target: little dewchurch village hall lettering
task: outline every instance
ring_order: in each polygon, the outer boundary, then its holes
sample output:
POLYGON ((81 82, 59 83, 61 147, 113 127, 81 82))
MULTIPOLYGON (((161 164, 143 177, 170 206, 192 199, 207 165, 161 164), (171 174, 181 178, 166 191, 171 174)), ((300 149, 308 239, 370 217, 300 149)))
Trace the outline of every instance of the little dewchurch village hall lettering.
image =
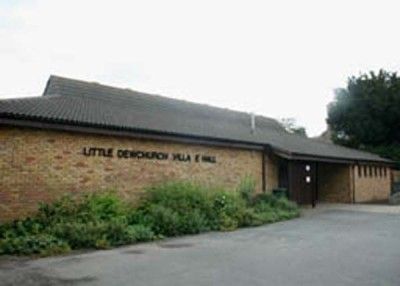
POLYGON ((83 155, 88 156, 92 156, 107 157, 111 158, 115 157, 125 159, 137 159, 160 160, 170 160, 182 162, 192 162, 192 161, 197 163, 201 162, 210 163, 216 163, 216 159, 215 156, 210 156, 198 154, 194 154, 172 153, 159 152, 151 151, 139 151, 135 150, 119 149, 115 150, 112 148, 85 147, 84 147, 82 153, 83 155))
POLYGON ((1 212, 0 221, 7 221, 28 216, 36 211, 38 203, 55 201, 66 194, 81 194, 110 189, 116 190, 127 201, 137 202, 147 187, 171 180, 189 181, 210 186, 219 186, 235 192, 244 178, 253 178, 257 193, 271 193, 277 189, 285 189, 289 199, 304 205, 313 205, 323 202, 346 203, 374 202, 387 200, 391 190, 391 167, 393 162, 376 155, 288 133, 281 124, 272 118, 205 105, 88 82, 55 76, 50 76, 42 96, 0 100, 0 208, 1 212))

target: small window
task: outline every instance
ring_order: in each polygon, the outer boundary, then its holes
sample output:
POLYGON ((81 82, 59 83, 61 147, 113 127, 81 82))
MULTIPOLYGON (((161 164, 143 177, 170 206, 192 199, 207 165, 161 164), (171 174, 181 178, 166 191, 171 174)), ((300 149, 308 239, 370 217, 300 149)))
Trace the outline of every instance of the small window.
POLYGON ((361 177, 362 177, 362 170, 360 165, 357 166, 358 172, 358 176, 361 177))
POLYGON ((376 178, 378 175, 378 170, 377 166, 374 166, 374 174, 376 178))
POLYGON ((380 166, 379 169, 379 176, 382 177, 382 166, 380 166))
POLYGON ((364 177, 367 177, 368 176, 367 171, 367 166, 364 166, 364 177))
POLYGON ((384 177, 388 176, 387 175, 387 168, 385 167, 383 167, 384 173, 384 177))
POLYGON ((369 176, 372 177, 373 175, 373 173, 372 166, 369 166, 369 176))

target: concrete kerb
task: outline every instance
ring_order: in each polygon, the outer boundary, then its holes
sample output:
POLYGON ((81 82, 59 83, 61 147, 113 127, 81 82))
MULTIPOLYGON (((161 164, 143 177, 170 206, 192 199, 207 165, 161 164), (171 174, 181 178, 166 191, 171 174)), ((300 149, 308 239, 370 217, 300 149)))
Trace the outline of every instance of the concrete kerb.
POLYGON ((387 205, 381 204, 337 204, 323 203, 319 203, 315 208, 307 207, 301 207, 301 214, 305 216, 311 215, 327 211, 335 210, 363 212, 377 213, 396 214, 400 214, 400 206, 387 205))

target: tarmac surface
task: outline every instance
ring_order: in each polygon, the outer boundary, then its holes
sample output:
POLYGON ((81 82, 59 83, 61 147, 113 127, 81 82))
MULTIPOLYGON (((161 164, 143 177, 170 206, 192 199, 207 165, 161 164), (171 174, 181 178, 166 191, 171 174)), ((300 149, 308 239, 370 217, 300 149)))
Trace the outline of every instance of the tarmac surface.
POLYGON ((301 218, 264 226, 223 233, 211 233, 125 247, 104 251, 95 251, 64 256, 38 259, 7 257, 0 257, 0 285, 139 285, 169 285, 173 286, 186 285, 219 285, 223 286, 246 285, 308 285, 325 285, 400 286, 400 207, 368 205, 322 205, 316 209, 307 209, 301 218))

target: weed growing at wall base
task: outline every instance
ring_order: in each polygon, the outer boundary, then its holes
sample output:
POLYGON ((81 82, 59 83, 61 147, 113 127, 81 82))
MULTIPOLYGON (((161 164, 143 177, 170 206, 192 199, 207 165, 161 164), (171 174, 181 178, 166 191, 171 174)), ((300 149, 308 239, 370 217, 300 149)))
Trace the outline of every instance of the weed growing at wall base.
POLYGON ((292 218, 299 215, 298 207, 293 203, 283 198, 277 198, 268 194, 262 194, 254 196, 254 190, 250 190, 252 185, 249 181, 241 186, 246 190, 227 191, 223 189, 210 188, 187 182, 179 182, 167 183, 149 188, 146 195, 135 208, 127 204, 113 192, 108 192, 86 195, 82 197, 65 197, 53 203, 41 205, 37 214, 30 218, 0 225, 0 254, 49 255, 68 252, 72 249, 81 249, 88 248, 103 249, 121 245, 154 240, 158 238, 200 233, 213 230, 218 231, 234 230, 239 227, 254 226, 292 218))

